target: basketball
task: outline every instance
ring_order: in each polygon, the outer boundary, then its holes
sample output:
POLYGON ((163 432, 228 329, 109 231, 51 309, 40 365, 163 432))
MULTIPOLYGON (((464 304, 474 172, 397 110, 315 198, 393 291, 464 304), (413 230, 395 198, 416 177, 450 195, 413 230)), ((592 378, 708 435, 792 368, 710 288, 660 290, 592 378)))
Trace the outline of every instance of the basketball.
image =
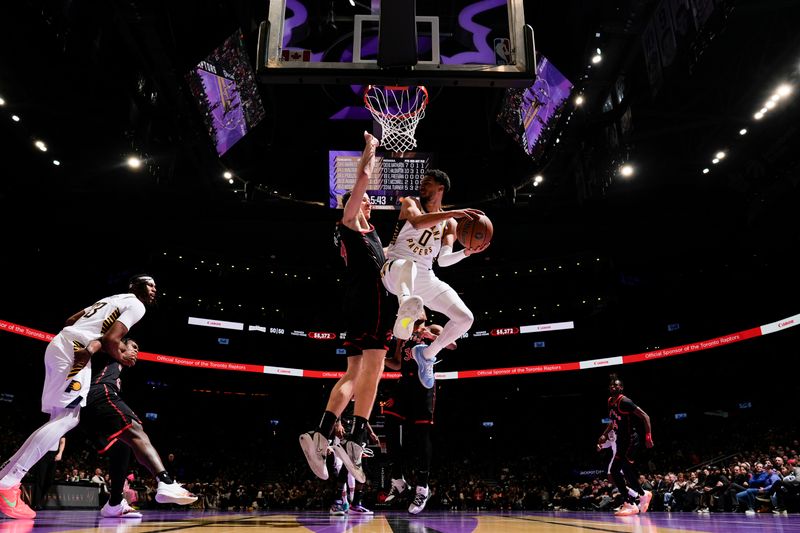
POLYGON ((456 235, 458 240, 465 248, 478 249, 487 246, 491 240, 493 233, 493 226, 491 221, 485 214, 476 219, 470 219, 466 217, 460 219, 457 225, 456 235))

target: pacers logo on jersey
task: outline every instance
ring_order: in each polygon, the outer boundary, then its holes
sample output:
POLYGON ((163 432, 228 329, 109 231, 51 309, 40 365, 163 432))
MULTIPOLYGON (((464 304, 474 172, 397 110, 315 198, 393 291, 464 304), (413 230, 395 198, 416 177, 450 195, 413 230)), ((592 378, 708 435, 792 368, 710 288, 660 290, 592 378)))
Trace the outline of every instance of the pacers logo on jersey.
POLYGON ((418 239, 408 238, 406 240, 407 246, 415 255, 426 256, 431 254, 433 250, 433 243, 430 242, 432 237, 434 242, 440 240, 441 236, 441 227, 437 225, 425 230, 419 235, 418 239))
POLYGON ((75 380, 71 380, 64 392, 76 392, 80 391, 82 387, 81 383, 75 380))

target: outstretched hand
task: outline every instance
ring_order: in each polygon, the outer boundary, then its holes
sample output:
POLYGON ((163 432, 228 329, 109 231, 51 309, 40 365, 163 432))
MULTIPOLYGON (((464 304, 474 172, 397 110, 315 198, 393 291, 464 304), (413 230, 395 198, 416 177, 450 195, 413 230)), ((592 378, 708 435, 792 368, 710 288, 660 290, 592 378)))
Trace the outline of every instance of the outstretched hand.
POLYGON ((464 248, 465 256, 471 256, 469 255, 480 253, 484 251, 488 248, 491 243, 490 241, 486 242, 481 245, 477 247, 468 248, 464 248))
POLYGON ((120 357, 116 359, 119 363, 126 367, 133 367, 136 363, 138 359, 138 348, 122 343, 121 342, 120 351, 120 357))
POLYGON ((459 210, 454 210, 449 212, 450 216, 456 219, 464 218, 468 218, 472 220, 477 220, 480 216, 485 215, 485 213, 479 210, 471 208, 467 208, 459 210))
POLYGON ((364 130, 364 138, 367 145, 376 148, 380 145, 379 140, 374 136, 368 132, 364 130))

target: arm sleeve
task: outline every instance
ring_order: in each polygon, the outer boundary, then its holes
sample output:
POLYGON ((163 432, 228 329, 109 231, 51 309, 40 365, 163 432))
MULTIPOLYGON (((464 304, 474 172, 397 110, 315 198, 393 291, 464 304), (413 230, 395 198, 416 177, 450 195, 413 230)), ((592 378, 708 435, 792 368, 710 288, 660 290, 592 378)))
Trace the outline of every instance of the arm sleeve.
POLYGON ((451 246, 442 246, 440 252, 438 256, 438 264, 442 267, 447 267, 455 264, 460 261, 466 257, 464 250, 461 250, 457 252, 453 252, 451 246))

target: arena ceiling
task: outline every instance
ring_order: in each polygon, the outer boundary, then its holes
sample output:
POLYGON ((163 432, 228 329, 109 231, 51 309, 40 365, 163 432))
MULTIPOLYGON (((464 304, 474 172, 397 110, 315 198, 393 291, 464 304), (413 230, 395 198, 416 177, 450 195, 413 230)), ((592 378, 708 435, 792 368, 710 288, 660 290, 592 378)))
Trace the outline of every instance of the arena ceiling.
MULTIPOLYGON (((700 271, 718 267, 725 283, 756 283, 768 273, 792 270, 787 253, 799 244, 794 215, 798 197, 798 67, 800 63, 800 5, 791 1, 651 1, 641 0, 544 2, 525 1, 526 19, 535 28, 537 48, 583 91, 586 103, 578 109, 570 105, 555 141, 537 161, 527 157, 495 121, 503 91, 453 88, 439 91, 417 135, 454 179, 453 204, 481 207, 497 222, 497 237, 482 266, 511 271, 520 264, 598 252, 614 263, 614 277, 626 272, 700 271), (706 24, 689 35, 676 34, 677 54, 654 85, 649 77, 643 37, 662 4, 711 8, 706 24), (794 83, 795 91, 761 122, 752 117, 782 82, 794 83), (627 180, 617 174, 620 163, 634 163, 637 174, 627 180), (612 143, 608 133, 624 123, 626 134, 612 143), (597 48, 603 49, 603 63, 587 69, 597 48), (609 107, 603 105, 621 86, 623 98, 609 107), (541 173, 546 179, 540 187, 531 187, 531 177, 541 173), (710 162, 721 149, 728 156, 717 165, 710 162), (726 274, 722 265, 736 263, 735 274, 726 274)), ((7 5, 2 24, 0 135, 6 169, 0 191, 3 220, 15 235, 3 265, 11 272, 14 254, 34 265, 43 252, 50 262, 64 256, 66 272, 86 270, 88 252, 91 272, 111 279, 137 267, 103 265, 121 262, 98 250, 134 248, 139 266, 163 250, 277 262, 288 268, 315 264, 322 246, 328 247, 333 211, 319 206, 327 197, 327 152, 343 139, 356 148, 365 124, 327 121, 326 117, 340 104, 332 89, 320 86, 259 86, 267 117, 223 158, 216 155, 185 85, 184 73, 239 27, 252 54, 258 23, 266 17, 266 2, 245 0, 215 1, 25 1, 7 5), (143 169, 132 173, 123 162, 132 150, 150 156, 143 169), (238 175, 233 187, 220 177, 226 168, 238 175), (46 155, 32 145, 38 138, 48 141, 46 155), (256 191, 244 197, 244 181, 256 191)), ((388 233, 394 214, 381 212, 375 222, 388 233)))

